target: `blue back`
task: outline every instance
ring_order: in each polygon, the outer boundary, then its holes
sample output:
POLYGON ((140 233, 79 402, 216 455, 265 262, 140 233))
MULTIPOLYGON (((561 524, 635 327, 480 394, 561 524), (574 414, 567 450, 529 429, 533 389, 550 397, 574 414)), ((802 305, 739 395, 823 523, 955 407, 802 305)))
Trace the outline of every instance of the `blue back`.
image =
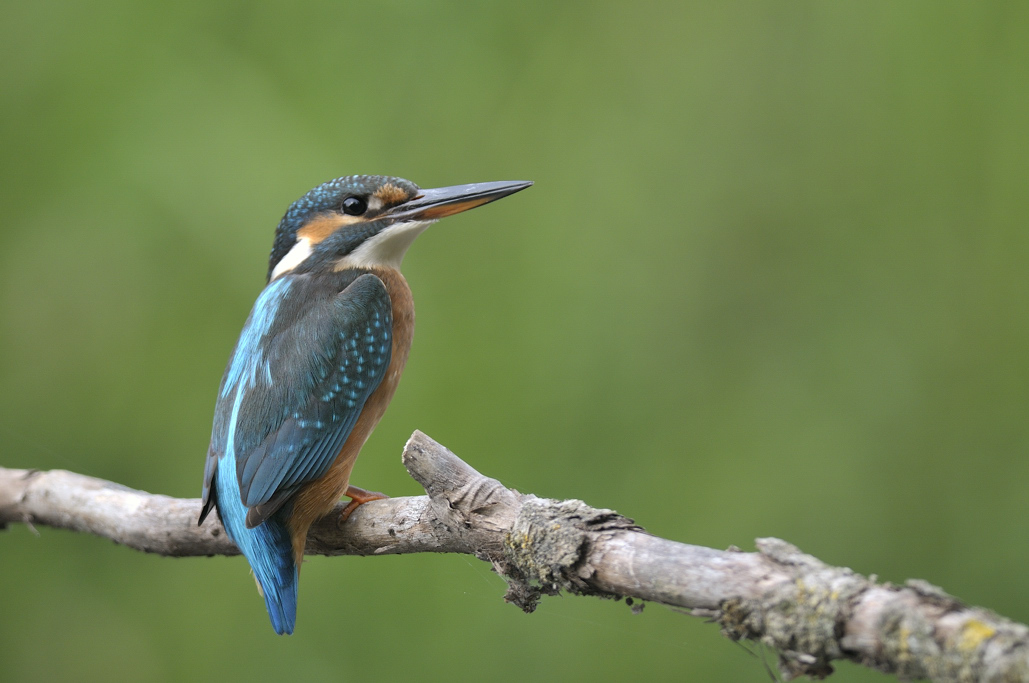
POLYGON ((285 275, 268 285, 255 303, 221 382, 205 472, 201 521, 216 505, 227 532, 249 561, 260 584, 275 632, 291 633, 295 623, 298 569, 293 558, 293 545, 287 525, 294 496, 301 487, 325 475, 340 452, 366 402, 384 376, 392 355, 392 306, 383 282, 372 274, 346 270, 323 275, 285 275))

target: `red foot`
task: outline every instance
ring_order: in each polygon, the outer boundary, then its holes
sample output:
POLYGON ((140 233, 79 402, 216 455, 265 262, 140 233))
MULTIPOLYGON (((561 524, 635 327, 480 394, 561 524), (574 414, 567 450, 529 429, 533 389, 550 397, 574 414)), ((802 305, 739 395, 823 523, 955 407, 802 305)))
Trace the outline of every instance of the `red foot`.
POLYGON ((344 494, 352 499, 341 512, 338 523, 341 525, 345 523, 354 510, 359 506, 370 501, 386 499, 390 497, 382 493, 369 491, 353 486, 349 486, 344 494))

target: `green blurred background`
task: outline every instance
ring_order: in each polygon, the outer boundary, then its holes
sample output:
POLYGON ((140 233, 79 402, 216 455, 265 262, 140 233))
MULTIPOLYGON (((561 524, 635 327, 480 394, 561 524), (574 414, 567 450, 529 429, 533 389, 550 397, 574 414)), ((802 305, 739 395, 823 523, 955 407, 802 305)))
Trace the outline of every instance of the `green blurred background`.
MULTIPOLYGON (((171 496, 198 496, 216 387, 237 334, 263 281, 274 226, 290 202, 323 180, 351 173, 394 173, 426 186, 509 179, 536 180, 532 190, 433 227, 412 249, 404 265, 420 314, 412 356, 398 395, 356 467, 355 483, 401 496, 420 493, 398 460, 411 430, 421 428, 483 471, 520 490, 615 508, 661 536, 719 548, 777 535, 826 560, 895 582, 916 576, 1019 621, 1028 621, 1029 343, 1028 232, 1029 4, 951 2, 679 2, 664 3, 182 2, 6 3, 0 34, 2 213, 0 240, 0 462, 6 466, 69 469, 171 496)), ((638 617, 623 604, 570 597, 547 599, 532 616, 500 601, 505 585, 482 563, 459 555, 310 559, 304 570, 297 635, 275 637, 242 558, 174 559, 147 556, 89 536, 16 526, 0 536, 0 681, 360 680, 365 679, 768 680, 759 659, 719 636, 716 627, 652 604, 638 617)), ((843 663, 834 681, 879 681, 883 677, 843 663)))

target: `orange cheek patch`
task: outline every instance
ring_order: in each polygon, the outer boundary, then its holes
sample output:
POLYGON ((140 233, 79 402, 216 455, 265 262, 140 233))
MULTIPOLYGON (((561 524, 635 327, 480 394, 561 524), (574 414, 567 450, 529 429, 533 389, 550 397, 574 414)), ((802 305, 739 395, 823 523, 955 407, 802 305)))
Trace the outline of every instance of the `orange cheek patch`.
POLYGON ((392 206, 407 200, 409 197, 407 192, 403 189, 396 185, 390 184, 385 184, 375 191, 374 196, 382 201, 384 206, 392 206))
POLYGON ((297 231, 298 238, 303 238, 309 240, 312 245, 318 244, 332 234, 342 226, 359 222, 358 217, 345 215, 333 214, 323 214, 312 219, 297 231))

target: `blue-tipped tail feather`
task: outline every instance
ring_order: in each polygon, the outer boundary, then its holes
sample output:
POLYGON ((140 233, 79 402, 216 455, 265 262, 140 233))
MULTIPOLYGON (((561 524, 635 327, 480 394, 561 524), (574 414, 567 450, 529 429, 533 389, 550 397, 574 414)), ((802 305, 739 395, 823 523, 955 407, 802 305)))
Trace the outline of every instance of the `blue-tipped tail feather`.
POLYGON ((298 570, 293 559, 292 542, 285 521, 285 512, 281 509, 270 518, 253 529, 246 528, 245 521, 247 509, 242 503, 234 463, 223 462, 215 475, 218 508, 224 527, 249 562, 261 589, 272 625, 277 634, 292 634, 295 625, 297 605, 298 570))

